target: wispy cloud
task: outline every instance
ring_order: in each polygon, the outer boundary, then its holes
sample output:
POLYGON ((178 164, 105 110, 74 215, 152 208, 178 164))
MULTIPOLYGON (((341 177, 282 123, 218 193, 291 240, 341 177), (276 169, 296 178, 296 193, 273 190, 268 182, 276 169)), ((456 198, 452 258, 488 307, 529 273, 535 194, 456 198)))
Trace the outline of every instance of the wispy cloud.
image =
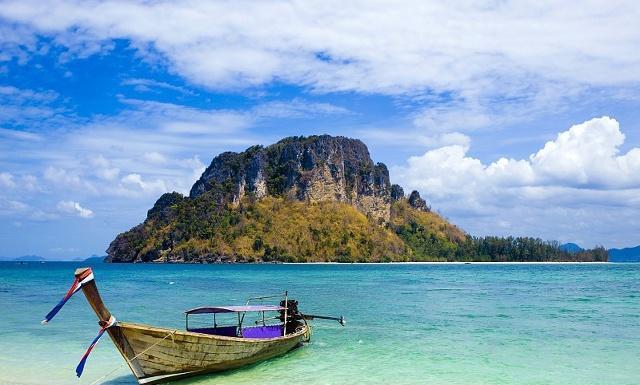
POLYGON ((21 213, 28 209, 28 205, 18 200, 14 200, 4 199, 0 197, 0 214, 5 214, 3 215, 21 213))
POLYGON ((290 100, 281 100, 266 102, 258 105, 251 110, 250 114, 257 118, 299 118, 324 115, 348 115, 353 113, 348 109, 328 103, 311 102, 298 98, 290 100))
POLYGON ((470 144, 470 138, 466 135, 461 133, 455 132, 435 133, 430 135, 426 135, 420 130, 413 127, 392 128, 381 129, 373 128, 361 129, 357 131, 358 136, 369 143, 390 146, 416 147, 423 148, 434 148, 452 145, 460 145, 466 147, 470 144))
MULTIPOLYGON (((99 3, 6 1, 0 11, 0 16, 33 33, 55 36, 55 43, 67 48, 68 55, 84 56, 110 48, 108 42, 119 38, 129 39, 142 56, 154 61, 160 56, 172 70, 195 84, 214 89, 236 89, 280 82, 307 87, 317 92, 349 91, 395 95, 450 95, 457 101, 451 109, 426 109, 420 120, 429 125, 481 126, 498 116, 507 116, 492 108, 497 99, 526 111, 568 103, 566 96, 574 93, 586 98, 597 88, 637 86, 640 81, 640 57, 636 46, 640 33, 634 26, 640 12, 636 2, 588 3, 577 6, 555 2, 437 3, 406 1, 399 3, 372 3, 368 1, 306 3, 265 1, 251 4, 248 9, 231 3, 172 3, 103 1, 99 3)), ((181 92, 180 87, 150 79, 128 79, 125 84, 148 89, 157 87, 181 92)))
POLYGON ((44 91, 37 91, 29 89, 22 89, 11 86, 0 86, 0 124, 6 127, 0 128, 0 136, 10 136, 23 139, 37 140, 38 136, 34 134, 20 129, 30 128, 45 119, 53 119, 64 110, 51 104, 60 96, 55 92, 50 90, 44 91))
POLYGON ((121 84, 127 86, 132 86, 136 91, 141 92, 158 92, 162 90, 168 90, 178 92, 183 94, 192 95, 197 94, 193 91, 184 87, 179 86, 168 83, 150 79, 135 78, 125 79, 121 84))
POLYGON ((33 141, 42 141, 43 137, 37 134, 25 131, 13 130, 8 129, 0 128, 0 137, 10 138, 15 139, 33 141))

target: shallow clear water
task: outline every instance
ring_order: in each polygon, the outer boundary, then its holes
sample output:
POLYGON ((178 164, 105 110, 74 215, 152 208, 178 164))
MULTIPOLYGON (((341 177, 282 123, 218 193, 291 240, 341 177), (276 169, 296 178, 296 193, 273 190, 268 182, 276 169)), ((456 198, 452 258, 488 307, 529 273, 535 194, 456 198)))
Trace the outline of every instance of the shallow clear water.
MULTIPOLYGON (((640 264, 506 265, 100 265, 94 266, 97 283, 107 306, 118 319, 172 327, 184 327, 183 309, 206 304, 239 304, 249 296, 288 290, 304 312, 346 316, 348 322, 345 328, 334 322, 316 320, 312 343, 281 357, 240 370, 183 381, 179 384, 368 384, 485 384, 640 385, 640 264)), ((98 330, 95 316, 81 293, 76 294, 47 327, 38 323, 69 287, 76 263, 26 264, 0 263, 0 384, 78 384, 73 368, 98 330)), ((88 384, 124 362, 106 335, 90 357, 80 384, 88 384)), ((107 379, 108 384, 136 384, 125 366, 107 379)))

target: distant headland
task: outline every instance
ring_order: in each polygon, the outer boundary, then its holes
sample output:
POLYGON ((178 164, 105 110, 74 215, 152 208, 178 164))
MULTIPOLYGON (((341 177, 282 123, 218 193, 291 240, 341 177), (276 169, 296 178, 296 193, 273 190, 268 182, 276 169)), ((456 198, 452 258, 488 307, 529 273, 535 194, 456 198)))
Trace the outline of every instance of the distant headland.
POLYGON ((387 167, 381 163, 374 163, 365 144, 356 139, 323 135, 306 137, 289 137, 269 146, 254 146, 241 153, 225 152, 215 157, 186 197, 176 192, 163 194, 149 211, 144 222, 117 236, 108 247, 106 262, 207 263, 239 262, 346 262, 475 261, 499 262, 520 261, 608 261, 607 251, 601 247, 589 250, 568 250, 557 243, 529 237, 472 237, 433 211, 416 190, 406 195, 401 185, 391 184, 387 167))

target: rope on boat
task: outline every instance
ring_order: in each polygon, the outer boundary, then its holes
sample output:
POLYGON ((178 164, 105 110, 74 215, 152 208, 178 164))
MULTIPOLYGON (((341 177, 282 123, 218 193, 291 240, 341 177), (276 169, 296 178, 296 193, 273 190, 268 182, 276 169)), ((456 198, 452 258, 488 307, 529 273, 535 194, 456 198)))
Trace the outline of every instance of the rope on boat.
POLYGON ((156 346, 160 343, 166 339, 171 336, 173 341, 173 336, 179 329, 175 329, 160 340, 155 343, 136 355, 130 359, 125 358, 125 363, 121 364, 104 375, 96 380, 90 383, 89 385, 95 385, 102 381, 126 365, 127 365, 152 348, 156 346))

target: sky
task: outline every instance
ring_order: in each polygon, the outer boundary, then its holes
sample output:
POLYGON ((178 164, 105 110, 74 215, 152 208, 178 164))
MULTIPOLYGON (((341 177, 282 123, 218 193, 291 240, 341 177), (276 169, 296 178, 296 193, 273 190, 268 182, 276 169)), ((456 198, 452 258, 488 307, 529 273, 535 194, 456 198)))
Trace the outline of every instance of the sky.
POLYGON ((140 223, 157 198, 166 191, 187 192, 214 156, 224 151, 241 151, 255 144, 267 145, 290 135, 331 134, 359 138, 367 144, 374 160, 388 164, 392 182, 419 191, 434 209, 472 235, 531 236, 586 246, 622 247, 640 245, 640 18, 640 3, 633 1, 536 2, 504 1, 241 1, 0 1, 0 256, 11 257, 33 254, 56 260, 103 254, 115 235, 140 223))

